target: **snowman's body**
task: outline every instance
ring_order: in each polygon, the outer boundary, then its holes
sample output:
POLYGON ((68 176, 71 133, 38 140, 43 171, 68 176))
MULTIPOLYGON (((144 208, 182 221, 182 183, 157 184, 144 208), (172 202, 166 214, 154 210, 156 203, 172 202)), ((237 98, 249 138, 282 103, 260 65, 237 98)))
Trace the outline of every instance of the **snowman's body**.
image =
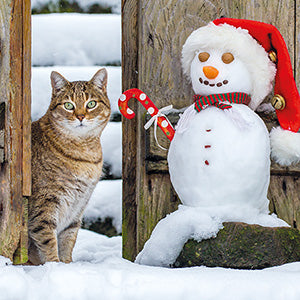
MULTIPOLYGON (((235 205, 254 208, 261 212, 268 212, 268 205, 267 192, 269 181, 270 159, 269 135, 264 123, 253 110, 244 104, 231 104, 231 108, 223 110, 213 106, 209 106, 197 113, 192 107, 187 109, 178 124, 174 138, 171 143, 168 156, 169 170, 172 183, 183 204, 191 206, 210 206, 235 205)), ((191 62, 190 75, 194 92, 200 95, 205 95, 238 92, 250 94, 252 89, 251 75, 245 63, 233 54, 220 49, 210 49, 209 53, 205 50, 199 50, 191 62)))
POLYGON ((249 108, 243 104, 232 104, 232 109, 222 110, 215 107, 209 107, 191 117, 187 124, 179 124, 169 149, 168 159, 171 181, 183 204, 190 206, 212 206, 235 205, 256 208, 261 212, 267 212, 268 208, 267 189, 268 191, 270 165, 269 154, 270 150, 268 132, 262 120, 249 108))

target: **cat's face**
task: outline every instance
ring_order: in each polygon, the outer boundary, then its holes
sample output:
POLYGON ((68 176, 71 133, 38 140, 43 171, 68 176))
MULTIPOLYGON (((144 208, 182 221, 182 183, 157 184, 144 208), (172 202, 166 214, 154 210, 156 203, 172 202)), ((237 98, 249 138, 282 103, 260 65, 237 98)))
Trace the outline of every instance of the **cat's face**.
POLYGON ((106 69, 100 69, 93 77, 90 81, 78 81, 70 82, 57 72, 51 72, 52 94, 52 98, 49 110, 52 120, 59 130, 62 130, 73 136, 99 135, 109 120, 111 110, 106 91, 107 79, 107 73, 106 69))

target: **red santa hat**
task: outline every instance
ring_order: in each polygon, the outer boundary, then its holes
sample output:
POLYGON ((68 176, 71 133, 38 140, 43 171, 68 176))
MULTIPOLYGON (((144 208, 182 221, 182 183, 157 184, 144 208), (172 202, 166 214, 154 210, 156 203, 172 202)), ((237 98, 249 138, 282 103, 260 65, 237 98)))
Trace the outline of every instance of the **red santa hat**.
POLYGON ((182 51, 182 61, 184 73, 189 77, 191 63, 194 58, 197 51, 208 51, 213 48, 224 49, 224 52, 230 52, 241 60, 249 70, 252 80, 252 87, 250 107, 255 110, 272 89, 273 80, 275 76, 274 92, 274 96, 272 100, 272 104, 276 110, 277 116, 281 127, 273 128, 270 134, 271 144, 271 153, 276 162, 282 165, 291 165, 289 164, 300 162, 300 133, 298 133, 300 126, 300 97, 294 80, 292 67, 288 51, 285 43, 279 31, 272 25, 256 21, 248 20, 226 18, 222 18, 214 21, 205 26, 194 31, 187 39, 182 51))

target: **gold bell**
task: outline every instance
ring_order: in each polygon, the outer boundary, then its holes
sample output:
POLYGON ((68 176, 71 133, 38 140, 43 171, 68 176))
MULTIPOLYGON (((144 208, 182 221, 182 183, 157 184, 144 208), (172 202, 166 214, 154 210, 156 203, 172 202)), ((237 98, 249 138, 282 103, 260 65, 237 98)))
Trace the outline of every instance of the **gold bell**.
POLYGON ((276 52, 272 50, 272 52, 271 50, 268 54, 269 59, 274 63, 276 64, 277 62, 277 56, 276 52))
POLYGON ((282 95, 277 94, 271 99, 271 103, 273 107, 277 110, 282 110, 284 109, 286 104, 285 101, 284 97, 280 96, 282 95))

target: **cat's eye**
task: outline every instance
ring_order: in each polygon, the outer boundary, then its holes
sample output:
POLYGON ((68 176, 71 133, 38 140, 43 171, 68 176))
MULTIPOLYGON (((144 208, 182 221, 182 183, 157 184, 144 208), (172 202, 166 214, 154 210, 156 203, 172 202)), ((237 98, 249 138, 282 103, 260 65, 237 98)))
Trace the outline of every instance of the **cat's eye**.
POLYGON ((232 54, 228 52, 229 53, 224 53, 222 56, 222 61, 226 64, 227 64, 231 63, 234 59, 234 58, 233 54, 232 54))
POLYGON ((65 102, 64 104, 64 108, 67 110, 73 110, 74 109, 74 105, 70 102, 65 102))
POLYGON ((87 108, 92 109, 96 106, 97 102, 96 104, 96 101, 92 100, 93 101, 89 101, 87 104, 87 108))
POLYGON ((210 56, 210 54, 206 52, 202 52, 198 54, 198 58, 200 62, 204 62, 207 61, 210 56))

